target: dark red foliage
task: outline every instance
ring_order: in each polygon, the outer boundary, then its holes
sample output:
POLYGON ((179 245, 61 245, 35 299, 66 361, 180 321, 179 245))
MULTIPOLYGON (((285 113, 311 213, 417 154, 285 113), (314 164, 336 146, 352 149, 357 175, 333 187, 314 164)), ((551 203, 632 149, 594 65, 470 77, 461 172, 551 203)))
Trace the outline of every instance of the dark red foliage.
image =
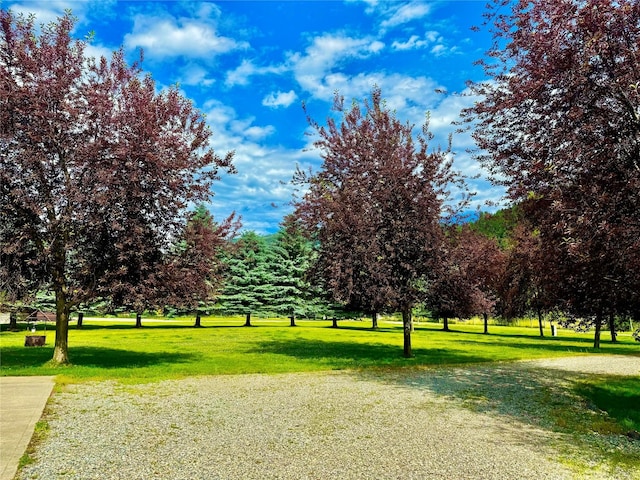
POLYGON ((499 247, 496 239, 485 236, 471 229, 469 225, 449 227, 437 270, 437 275, 427 290, 427 305, 434 315, 444 320, 444 329, 448 330, 448 318, 468 318, 475 315, 482 315, 486 318, 494 313, 500 282, 504 274, 505 256, 499 247))
POLYGON ((540 335, 544 336, 543 325, 543 316, 551 311, 561 303, 558 287, 557 269, 550 265, 543 248, 540 234, 531 228, 523 219, 520 224, 516 226, 511 234, 510 241, 506 251, 506 264, 504 273, 499 286, 499 312, 503 317, 510 319, 532 313, 536 314, 539 321, 540 335))
POLYGON ((158 291, 162 292, 157 298, 158 306, 169 306, 195 310, 201 302, 213 301, 220 292, 224 279, 224 267, 222 259, 222 254, 230 249, 231 241, 238 231, 240 224, 232 215, 220 224, 216 224, 211 215, 204 206, 200 206, 194 213, 190 215, 180 240, 169 255, 165 255, 164 263, 160 270, 158 291))
POLYGON ((323 127, 309 117, 309 122, 320 138, 314 144, 320 150, 324 162, 320 171, 311 176, 301 174, 298 180, 308 189, 303 198, 296 203, 297 215, 313 235, 319 246, 317 271, 336 301, 371 312, 386 310, 402 311, 405 325, 405 356, 411 356, 410 335, 412 306, 420 299, 421 292, 437 258, 442 238, 441 218, 448 195, 447 186, 460 180, 452 171, 449 152, 440 151, 428 152, 428 142, 431 137, 426 123, 420 136, 413 137, 412 126, 401 122, 383 103, 380 90, 376 88, 362 110, 357 103, 345 110, 342 97, 336 96, 334 110, 343 116, 339 124, 331 117, 323 127))
POLYGON ((496 1, 499 7, 487 16, 493 26, 496 44, 483 63, 492 81, 472 87, 484 98, 466 112, 467 119, 475 121, 475 139, 484 153, 480 159, 508 189, 509 196, 516 202, 526 201, 526 213, 539 233, 545 266, 556 271, 559 304, 562 308, 578 316, 593 318, 596 326, 596 347, 599 343, 599 325, 609 314, 624 314, 638 307, 640 236, 640 98, 637 93, 640 77, 640 3, 634 0, 542 0, 521 1, 506 7, 511 2, 496 1))
POLYGON ((102 293, 126 304, 154 297, 158 264, 183 229, 185 208, 190 204, 207 200, 220 168, 231 169, 232 153, 219 158, 208 146, 210 132, 201 113, 173 87, 158 94, 151 76, 144 76, 138 66, 127 66, 122 51, 115 52, 111 59, 88 60, 84 57, 86 42, 71 38, 75 20, 68 14, 37 31, 31 20, 0 9, 0 214, 11 221, 11 229, 2 229, 0 248, 3 254, 15 251, 28 252, 29 262, 21 262, 22 276, 28 278, 36 272, 38 280, 55 291, 58 317, 54 360, 67 363, 67 332, 69 311, 77 303, 102 293))

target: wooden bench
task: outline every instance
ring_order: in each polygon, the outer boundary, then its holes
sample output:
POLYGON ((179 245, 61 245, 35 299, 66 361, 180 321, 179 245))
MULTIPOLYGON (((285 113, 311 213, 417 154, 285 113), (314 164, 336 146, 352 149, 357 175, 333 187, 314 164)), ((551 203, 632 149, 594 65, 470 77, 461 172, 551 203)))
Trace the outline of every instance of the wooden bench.
POLYGON ((32 321, 43 322, 55 322, 56 320, 56 313, 54 312, 47 312, 39 311, 34 314, 30 316, 32 321))
POLYGON ((42 335, 29 335, 25 336, 25 342, 24 346, 27 347, 35 347, 44 346, 46 343, 46 336, 42 335))

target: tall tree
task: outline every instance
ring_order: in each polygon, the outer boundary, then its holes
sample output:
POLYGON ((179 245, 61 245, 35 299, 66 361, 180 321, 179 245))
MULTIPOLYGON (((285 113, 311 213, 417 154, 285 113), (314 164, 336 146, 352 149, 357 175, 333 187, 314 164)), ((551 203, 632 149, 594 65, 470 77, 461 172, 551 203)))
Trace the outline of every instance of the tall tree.
POLYGON ((227 314, 246 314, 250 313, 262 315, 289 316, 293 313, 297 316, 313 316, 320 308, 319 299, 314 297, 314 291, 306 280, 307 271, 311 258, 311 249, 306 239, 301 236, 292 222, 288 222, 276 235, 262 236, 250 231, 243 234, 237 243, 235 250, 226 256, 227 276, 225 287, 220 297, 219 308, 227 314))
POLYGON ((268 247, 264 238, 251 231, 247 231, 241 235, 234 249, 225 256, 226 272, 226 280, 224 288, 219 298, 219 304, 222 311, 231 315, 244 315, 248 313, 262 313, 265 309, 265 299, 273 289, 273 278, 266 259, 268 247))
POLYGON ((34 27, 34 20, 0 9, 0 217, 14 219, 12 232, 2 231, 0 251, 37 249, 35 260, 21 263, 22 271, 36 276, 55 293, 57 321, 53 360, 59 363, 68 363, 68 318, 73 306, 98 294, 109 295, 127 302, 144 302, 158 286, 156 268, 185 223, 184 210, 191 203, 209 200, 213 182, 218 179, 221 167, 232 171, 232 152, 220 158, 207 146, 211 134, 201 113, 173 87, 158 94, 151 76, 144 76, 137 65, 127 66, 122 51, 115 52, 111 59, 86 59, 85 53, 86 42, 72 38, 74 19, 69 13, 39 30, 34 27))
POLYGON ((638 270, 629 267, 638 264, 640 233, 640 99, 637 94, 640 71, 640 3, 635 0, 540 0, 509 2, 497 0, 487 16, 496 40, 483 65, 491 81, 473 86, 474 92, 484 97, 466 112, 467 119, 476 123, 474 138, 485 153, 478 158, 508 186, 508 194, 515 201, 527 201, 527 213, 539 231, 544 255, 551 259, 562 281, 558 286, 562 307, 577 317, 589 318, 595 328, 594 346, 598 348, 603 320, 625 308, 626 300, 637 294, 632 289, 638 285, 638 270))
POLYGON ((299 316, 314 318, 328 315, 332 313, 321 284, 314 281, 312 267, 314 253, 313 246, 305 236, 302 226, 298 223, 292 215, 288 215, 281 224, 281 228, 277 234, 275 246, 278 254, 276 257, 277 267, 283 270, 281 277, 284 281, 279 308, 279 313, 288 315, 294 312, 299 316))
POLYGON ((428 122, 423 125, 422 132, 414 137, 412 125, 401 122, 383 102, 380 89, 374 87, 370 99, 365 100, 363 110, 357 102, 345 109, 343 98, 336 94, 333 109, 343 117, 339 123, 328 117, 326 126, 321 126, 308 115, 308 120, 318 137, 314 144, 321 152, 323 163, 320 171, 314 174, 300 173, 297 179, 307 190, 303 197, 295 201, 297 216, 309 230, 318 246, 318 271, 336 301, 372 312, 388 309, 402 311, 404 331, 404 356, 411 357, 412 306, 420 299, 422 289, 430 277, 442 237, 441 217, 449 193, 447 188, 450 183, 459 180, 452 170, 448 151, 428 151, 428 143, 432 137, 428 130, 428 122))

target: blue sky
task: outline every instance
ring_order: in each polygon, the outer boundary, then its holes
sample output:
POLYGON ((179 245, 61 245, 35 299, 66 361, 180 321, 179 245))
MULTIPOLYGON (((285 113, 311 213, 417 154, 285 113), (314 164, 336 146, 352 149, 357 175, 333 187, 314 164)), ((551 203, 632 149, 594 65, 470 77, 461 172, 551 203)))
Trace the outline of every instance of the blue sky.
MULTIPOLYGON (((291 179, 297 165, 318 169, 321 163, 319 152, 313 149, 301 103, 305 101, 312 116, 322 123, 328 115, 334 92, 338 91, 348 99, 367 97, 374 85, 379 86, 388 104, 400 118, 420 126, 429 111, 436 145, 445 145, 461 109, 475 99, 455 94, 464 92, 466 80, 483 80, 483 72, 472 63, 483 56, 492 41, 486 32, 471 32, 470 27, 481 24, 486 1, 373 1, 222 1, 216 2, 166 1, 64 0, 17 1, 0 0, 1 7, 37 15, 37 23, 52 21, 68 7, 79 19, 75 33, 79 37, 95 31, 89 54, 110 56, 111 51, 123 46, 130 62, 137 58, 140 47, 144 52, 143 70, 150 72, 160 88, 175 84, 203 111, 213 132, 212 145, 219 154, 235 149, 238 174, 225 176, 215 185, 211 211, 219 221, 233 211, 242 216, 244 228, 262 233, 274 232, 285 214, 290 212, 291 179)), ((455 167, 470 176, 484 173, 465 151, 474 145, 468 134, 454 134, 455 167)), ((468 182, 475 193, 475 206, 500 199, 503 191, 481 178, 468 182)))

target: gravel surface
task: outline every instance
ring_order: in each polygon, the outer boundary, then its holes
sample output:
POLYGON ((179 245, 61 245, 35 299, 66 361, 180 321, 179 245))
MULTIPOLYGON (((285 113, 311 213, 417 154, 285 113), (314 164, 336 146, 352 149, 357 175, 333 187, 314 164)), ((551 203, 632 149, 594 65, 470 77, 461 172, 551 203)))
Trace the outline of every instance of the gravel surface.
MULTIPOLYGON (((274 375, 213 376, 133 386, 110 382, 73 385, 54 395, 45 415, 50 427, 47 437, 36 447, 35 462, 21 470, 18 479, 364 479, 510 479, 633 478, 633 472, 596 470, 577 474, 557 460, 560 448, 571 445, 574 440, 551 430, 538 410, 555 387, 568 403, 573 401, 561 383, 572 372, 600 369, 599 356, 466 367, 383 372, 332 372, 274 375)), ((632 375, 640 372, 640 357, 614 356, 607 358, 608 371, 632 375)), ((640 447, 631 440, 625 449, 640 447)))
POLYGON ((534 366, 578 373, 592 373, 599 374, 640 376, 640 357, 609 355, 595 355, 593 356, 583 356, 559 358, 521 362, 523 365, 528 363, 534 366))

